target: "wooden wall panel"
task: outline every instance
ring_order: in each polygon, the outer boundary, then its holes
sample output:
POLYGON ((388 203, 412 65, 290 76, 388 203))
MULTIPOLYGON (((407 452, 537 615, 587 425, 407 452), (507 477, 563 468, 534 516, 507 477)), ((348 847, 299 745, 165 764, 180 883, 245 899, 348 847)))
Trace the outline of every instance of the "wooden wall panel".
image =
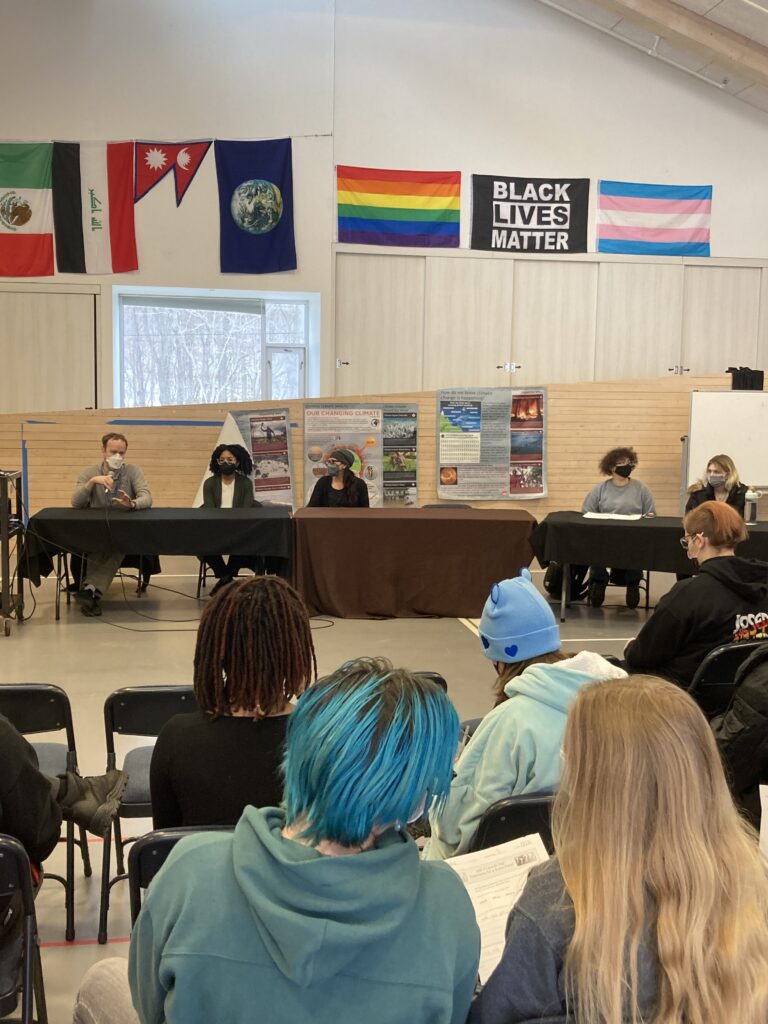
POLYGON ((482 386, 507 386, 508 376, 496 366, 511 361, 511 343, 514 265, 512 261, 487 259, 427 257, 426 266, 424 360, 424 389, 482 386))
MULTIPOLYGON (((578 509, 588 488, 599 479, 596 463, 605 451, 617 444, 635 445, 641 460, 637 476, 653 489, 660 514, 677 514, 679 510, 681 435, 687 432, 691 389, 728 390, 731 378, 715 377, 558 384, 549 385, 548 471, 550 492, 547 498, 523 502, 475 503, 480 506, 525 507, 538 519, 555 509, 578 509)), ((75 480, 83 468, 99 459, 99 437, 111 428, 129 436, 129 458, 143 467, 158 506, 190 507, 219 433, 219 427, 158 424, 158 409, 138 409, 49 413, 43 422, 28 422, 36 417, 0 416, 0 468, 13 469, 21 466, 21 438, 26 440, 29 459, 30 509, 68 505, 75 480), (134 420, 133 425, 113 426, 109 420, 134 420)), ((356 396, 366 403, 398 400, 419 404, 419 502, 423 504, 436 501, 436 394, 432 391, 400 394, 356 396)), ((163 407, 162 419, 166 421, 222 421, 231 409, 277 407, 286 403, 260 403, 234 406, 163 407)), ((303 408, 307 401, 288 402, 293 424, 292 441, 297 496, 303 495, 303 408)))
POLYGON ((522 366, 511 381, 515 385, 544 385, 552 381, 563 382, 594 380, 598 264, 519 260, 515 262, 515 300, 514 304, 512 358, 522 366))
POLYGON ((599 269, 597 328, 596 380, 660 377, 667 373, 669 367, 680 364, 683 284, 683 268, 681 264, 647 263, 602 263, 599 269))
POLYGON ((728 365, 756 367, 758 330, 760 308, 761 269, 756 267, 707 267, 697 265, 684 267, 684 292, 682 364, 698 375, 722 373, 728 365))
POLYGON ((399 390, 420 390, 422 386, 425 259, 421 257, 342 255, 338 256, 336 264, 336 357, 349 364, 336 370, 335 390, 338 396, 399 390))

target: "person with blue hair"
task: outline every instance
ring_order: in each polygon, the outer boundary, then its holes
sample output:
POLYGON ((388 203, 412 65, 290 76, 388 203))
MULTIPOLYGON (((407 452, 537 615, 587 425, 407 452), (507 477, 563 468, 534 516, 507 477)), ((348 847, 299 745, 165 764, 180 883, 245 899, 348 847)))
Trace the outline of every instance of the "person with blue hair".
MULTIPOLYGON (((366 1024, 401 1024, 405 1021, 465 1024, 475 986, 479 956, 479 934, 472 905, 459 877, 446 865, 424 863, 406 827, 434 803, 440 805, 448 792, 459 731, 457 713, 440 687, 378 657, 353 660, 308 689, 299 699, 288 723, 284 765, 284 808, 246 808, 233 833, 200 833, 179 842, 149 889, 132 935, 128 973, 133 1002, 140 1024, 211 1024, 212 1020, 236 1024, 294 1024, 299 1021, 328 1024, 365 1018, 366 1024)), ((95 964, 82 984, 74 1019, 78 1024, 127 1023, 113 959, 95 964)))
POLYGON ((626 672, 589 650, 569 656, 562 652, 559 629, 550 606, 534 586, 529 570, 523 568, 519 576, 493 585, 478 627, 483 655, 492 662, 496 673, 496 706, 482 720, 456 764, 456 772, 445 804, 433 807, 430 817, 431 837, 423 850, 426 859, 443 859, 469 851, 483 813, 498 800, 515 795, 551 794, 559 784, 561 765, 560 753, 568 709, 582 687, 594 681, 626 677, 626 672))

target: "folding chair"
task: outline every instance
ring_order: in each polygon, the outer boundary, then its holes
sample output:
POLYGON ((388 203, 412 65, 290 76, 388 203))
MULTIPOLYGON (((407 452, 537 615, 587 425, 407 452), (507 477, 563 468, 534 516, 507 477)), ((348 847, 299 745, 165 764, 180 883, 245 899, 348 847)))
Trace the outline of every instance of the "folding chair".
POLYGON ((727 710, 734 690, 734 683, 738 669, 751 653, 763 644, 765 640, 755 640, 727 644, 716 648, 708 653, 700 664, 688 688, 688 692, 699 705, 707 718, 711 719, 727 710))
POLYGON ((550 818, 554 794, 549 793, 530 795, 517 795, 497 801, 485 810, 470 848, 470 852, 484 849, 535 833, 540 835, 548 853, 552 854, 554 849, 552 840, 550 818))
POLYGON ((133 926, 141 908, 142 890, 146 889, 162 867, 177 842, 184 837, 201 832, 219 831, 232 832, 232 829, 224 826, 200 826, 160 830, 149 833, 137 839, 130 849, 128 857, 128 874, 130 898, 131 925, 133 926))
MULTIPOLYGON (((118 767, 114 741, 115 734, 137 736, 156 737, 166 722, 175 715, 194 712, 198 708, 190 685, 150 685, 119 689, 107 697, 104 707, 105 730, 107 753, 107 772, 118 767)), ((124 845, 133 839, 123 840, 119 819, 150 817, 152 813, 149 783, 149 776, 153 745, 147 745, 129 751, 121 766, 128 774, 129 780, 113 825, 117 860, 117 875, 110 879, 111 832, 104 838, 98 942, 103 945, 107 940, 107 921, 111 888, 117 882, 126 878, 124 858, 124 845)))
POLYGON ((0 835, 0 892, 20 899, 23 917, 19 953, 20 985, 16 973, 13 986, 8 992, 0 991, 0 1018, 5 1019, 14 1012, 18 1004, 18 992, 21 991, 22 1001, 21 1017, 11 1018, 19 1024, 47 1024, 47 1013, 29 859, 21 843, 9 836, 0 835))
MULTIPOLYGON (((45 742, 33 744, 42 773, 52 778, 66 772, 79 770, 70 703, 67 693, 58 686, 40 683, 0 684, 0 712, 23 734, 65 731, 66 743, 45 742)), ((74 909, 74 846, 80 847, 85 877, 90 877, 92 873, 87 835, 83 828, 79 828, 79 839, 75 838, 74 823, 67 820, 65 829, 66 859, 65 877, 46 872, 45 877, 60 882, 64 886, 66 919, 65 937, 68 942, 75 939, 74 909)))

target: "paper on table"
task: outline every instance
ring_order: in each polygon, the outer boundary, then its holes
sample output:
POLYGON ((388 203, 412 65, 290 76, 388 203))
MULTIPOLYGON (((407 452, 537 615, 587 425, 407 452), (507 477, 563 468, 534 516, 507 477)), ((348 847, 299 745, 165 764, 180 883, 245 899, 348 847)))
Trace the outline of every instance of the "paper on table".
POLYGON ((642 518, 642 514, 628 514, 608 513, 586 512, 582 514, 584 518, 597 519, 622 520, 638 520, 642 518))
POLYGON ((768 785, 761 785, 759 788, 760 792, 761 808, 760 848, 764 856, 768 859, 768 785))
POLYGON ((457 873, 464 883, 474 907, 481 936, 481 952, 479 968, 480 981, 484 984, 499 962, 504 948, 506 922, 510 911, 522 892, 530 869, 537 864, 548 860, 549 856, 539 835, 533 834, 491 848, 450 858, 446 861, 457 873))

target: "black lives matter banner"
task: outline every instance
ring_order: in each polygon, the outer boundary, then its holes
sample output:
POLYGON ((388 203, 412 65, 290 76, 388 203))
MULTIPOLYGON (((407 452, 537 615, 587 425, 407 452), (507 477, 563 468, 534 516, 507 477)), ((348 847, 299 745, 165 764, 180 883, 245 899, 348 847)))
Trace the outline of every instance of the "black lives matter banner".
POLYGON ((548 179, 473 175, 473 200, 471 248, 496 251, 558 253, 587 252, 587 226, 589 191, 589 179, 548 179))

